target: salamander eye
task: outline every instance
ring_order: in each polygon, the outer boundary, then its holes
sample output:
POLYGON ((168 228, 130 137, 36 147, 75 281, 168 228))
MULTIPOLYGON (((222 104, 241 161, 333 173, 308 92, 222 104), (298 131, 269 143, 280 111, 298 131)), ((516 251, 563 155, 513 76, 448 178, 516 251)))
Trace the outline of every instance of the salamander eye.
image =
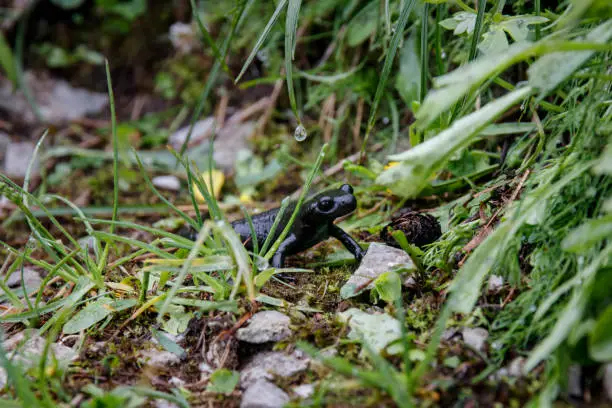
POLYGON ((322 197, 318 202, 317 204, 318 208, 322 211, 328 211, 332 209, 334 204, 332 199, 329 197, 322 197))

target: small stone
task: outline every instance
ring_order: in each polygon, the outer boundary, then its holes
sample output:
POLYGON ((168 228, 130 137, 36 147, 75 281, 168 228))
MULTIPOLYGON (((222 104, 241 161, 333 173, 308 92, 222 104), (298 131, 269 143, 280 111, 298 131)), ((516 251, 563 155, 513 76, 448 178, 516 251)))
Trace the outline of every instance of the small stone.
POLYGON ((285 378, 291 377, 307 369, 309 364, 309 359, 294 355, 290 355, 280 352, 269 351, 257 354, 244 366, 240 373, 241 381, 240 379, 241 388, 245 388, 250 387, 253 383, 259 379, 272 379, 274 375, 285 378))
POLYGON ((170 378, 169 383, 173 386, 179 388, 184 386, 185 385, 185 381, 177 377, 174 377, 174 376, 170 378))
POLYGON ((483 328, 464 328, 462 331, 463 340, 466 345, 474 349, 479 351, 483 351, 485 347, 489 334, 487 330, 483 328))
MULTIPOLYGON (((27 291, 30 291, 34 289, 38 289, 42 281, 42 279, 37 271, 32 268, 28 267, 23 267, 23 277, 24 281, 27 291)), ((19 268, 11 274, 6 283, 10 288, 16 288, 21 287, 21 269, 19 268)), ((16 293, 21 297, 24 293, 16 293)))
POLYGON ((161 399, 155 399, 154 402, 154 407, 157 408, 178 408, 180 407, 176 404, 167 400, 163 399, 159 398, 161 399))
POLYGON ((370 282, 382 274, 398 267, 402 267, 409 270, 414 270, 415 266, 412 260, 405 251, 379 243, 371 243, 359 267, 349 279, 343 287, 341 293, 343 298, 354 296, 366 289, 372 289, 374 285, 370 282))
POLYGON ((524 357, 517 357, 511 361, 507 368, 509 376, 518 378, 523 376, 523 370, 526 360, 524 357))
POLYGON ((158 176, 153 178, 152 183, 155 187, 166 190, 173 191, 179 191, 181 186, 180 181, 177 176, 168 175, 166 176, 158 176))
POLYGON ((181 360, 180 357, 175 354, 165 350, 160 350, 154 348, 146 350, 142 350, 140 354, 145 364, 154 367, 163 369, 167 368, 172 365, 178 364, 181 360))
POLYGON ((504 281, 503 277, 496 275, 491 275, 488 282, 488 292, 491 293, 497 293, 503 287, 504 281))
POLYGON ((293 393, 301 399, 306 399, 311 397, 314 393, 315 388, 314 384, 303 384, 293 388, 293 393))
POLYGON ((603 378, 603 388, 608 400, 612 402, 612 363, 609 363, 605 365, 603 378))
POLYGON ((274 342, 282 340, 290 336, 293 333, 289 327, 290 323, 290 318, 282 313, 274 310, 258 312, 249 319, 248 326, 237 330, 236 337, 241 341, 258 344, 269 342, 274 342))
POLYGON ((244 392, 242 396, 241 408, 280 408, 290 401, 289 396, 281 389, 268 381, 263 379, 259 379, 248 387, 244 392))
POLYGON ((451 327, 453 328, 449 328, 443 331, 441 338, 444 341, 449 341, 455 338, 457 335, 459 331, 457 328, 451 327))
MULTIPOLYGON (((197 121, 194 125, 189 143, 195 143, 204 140, 212 135, 215 122, 214 117, 209 117, 199 121, 197 121)), ((175 149, 179 149, 185 141, 189 133, 190 125, 188 125, 178 130, 169 137, 169 142, 175 149)))
MULTIPOLYGON (((6 149, 4 168, 5 173, 11 177, 20 178, 25 178, 29 164, 34 152, 35 146, 32 142, 22 142, 20 143, 9 143, 6 149)), ((39 165, 38 160, 35 160, 31 171, 32 176, 38 172, 39 165)))
POLYGON ((175 49, 176 49, 183 54, 187 54, 192 51, 197 44, 197 39, 193 29, 192 25, 181 22, 176 22, 170 26, 169 35, 170 40, 175 49))

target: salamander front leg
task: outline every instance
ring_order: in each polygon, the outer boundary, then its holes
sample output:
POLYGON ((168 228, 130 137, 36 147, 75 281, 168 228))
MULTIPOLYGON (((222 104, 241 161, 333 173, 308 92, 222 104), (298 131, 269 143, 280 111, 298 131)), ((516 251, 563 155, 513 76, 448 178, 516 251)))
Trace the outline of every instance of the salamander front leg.
POLYGON ((284 263, 286 255, 291 253, 291 249, 295 246, 297 242, 297 237, 293 234, 289 234, 281 244, 273 256, 271 262, 271 266, 275 268, 280 268, 284 267, 284 263))
POLYGON ((365 252, 355 240, 347 233, 339 227, 334 224, 330 224, 329 229, 329 234, 340 241, 355 257, 359 262, 364 258, 365 252))

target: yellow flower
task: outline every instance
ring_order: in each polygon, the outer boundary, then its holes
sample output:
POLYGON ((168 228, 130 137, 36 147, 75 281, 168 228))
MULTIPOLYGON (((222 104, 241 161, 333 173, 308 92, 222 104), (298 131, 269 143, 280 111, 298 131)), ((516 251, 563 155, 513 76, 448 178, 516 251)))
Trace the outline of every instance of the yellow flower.
MULTIPOLYGON (((212 177, 213 187, 212 192, 215 198, 219 198, 223 185, 225 181, 225 177, 222 171, 214 169, 212 172, 212 177)), ((205 202, 205 198, 200 191, 195 181, 192 186, 196 200, 201 203, 205 202)), ((211 178, 211 174, 208 170, 202 173, 202 178, 208 190, 211 191, 211 187, 210 182, 211 178)))

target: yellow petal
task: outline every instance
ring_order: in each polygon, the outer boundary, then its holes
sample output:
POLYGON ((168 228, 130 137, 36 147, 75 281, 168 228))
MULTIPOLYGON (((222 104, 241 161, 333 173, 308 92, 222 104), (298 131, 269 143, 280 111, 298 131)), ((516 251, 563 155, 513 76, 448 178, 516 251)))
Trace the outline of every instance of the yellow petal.
POLYGON ((386 170, 395 166, 400 162, 390 162, 383 168, 386 170))
POLYGON ((250 203, 253 201, 251 195, 246 193, 241 193, 240 197, 239 198, 240 202, 245 203, 250 203))
MULTIPOLYGON (((212 171, 213 193, 214 197, 218 199, 220 195, 225 179, 224 173, 222 171, 214 169, 212 171)), ((194 182, 192 186, 196 200, 202 203, 206 201, 204 197, 197 186, 198 185, 194 182)), ((202 172, 202 178, 205 184, 209 191, 211 191, 210 181, 211 177, 211 173, 208 171, 202 172)))

